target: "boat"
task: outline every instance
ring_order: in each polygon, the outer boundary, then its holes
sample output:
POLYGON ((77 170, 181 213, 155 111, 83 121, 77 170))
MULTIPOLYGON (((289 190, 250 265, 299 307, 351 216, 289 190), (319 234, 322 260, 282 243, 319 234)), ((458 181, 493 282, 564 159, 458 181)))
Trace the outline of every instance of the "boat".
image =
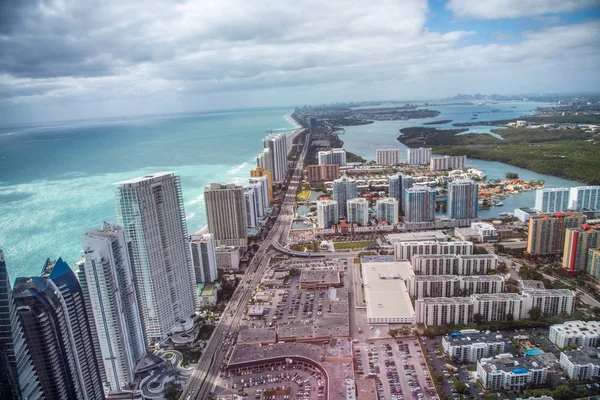
POLYGON ((500 215, 498 216, 504 216, 509 217, 509 216, 511 217, 515 215, 509 212, 502 212, 498 214, 500 215))
POLYGON ((494 205, 496 206, 503 206, 504 205, 503 202, 499 202, 494 205))

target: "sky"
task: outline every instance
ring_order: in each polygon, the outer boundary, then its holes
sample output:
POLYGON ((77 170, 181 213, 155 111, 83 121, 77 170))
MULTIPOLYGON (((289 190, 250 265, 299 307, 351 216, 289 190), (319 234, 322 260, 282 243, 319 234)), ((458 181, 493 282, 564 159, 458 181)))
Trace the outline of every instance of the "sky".
POLYGON ((600 92, 600 0, 301 0, 204 0, 200 1, 122 0, 1 0, 0 5, 0 125, 32 122, 223 109, 318 104, 340 101, 439 99, 461 93, 525 93, 600 92))

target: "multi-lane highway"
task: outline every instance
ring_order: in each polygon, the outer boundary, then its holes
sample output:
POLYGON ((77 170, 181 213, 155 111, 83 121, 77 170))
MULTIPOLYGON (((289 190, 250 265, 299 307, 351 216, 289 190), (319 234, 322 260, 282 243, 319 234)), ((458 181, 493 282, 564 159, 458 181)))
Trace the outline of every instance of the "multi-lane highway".
POLYGON ((269 248, 273 245, 280 245, 282 240, 286 240, 293 218, 293 208, 303 168, 303 161, 307 153, 310 133, 305 139, 303 150, 295 168, 282 204, 279 215, 271 230, 256 253, 243 278, 227 306, 220 321, 215 329, 180 398, 185 399, 209 399, 215 388, 216 380, 226 353, 224 342, 228 334, 235 334, 244 315, 246 305, 250 299, 254 289, 261 279, 268 266, 269 257, 267 256, 269 248))

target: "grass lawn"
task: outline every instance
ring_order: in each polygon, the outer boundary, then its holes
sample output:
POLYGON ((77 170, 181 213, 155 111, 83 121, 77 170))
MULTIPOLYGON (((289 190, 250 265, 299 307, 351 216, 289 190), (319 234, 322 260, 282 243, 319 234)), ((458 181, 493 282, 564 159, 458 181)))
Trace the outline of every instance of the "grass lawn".
POLYGON ((345 242, 335 242, 334 245, 334 249, 337 250, 358 249, 362 249, 368 246, 373 246, 377 244, 378 243, 374 240, 369 240, 371 241, 367 241, 345 242))

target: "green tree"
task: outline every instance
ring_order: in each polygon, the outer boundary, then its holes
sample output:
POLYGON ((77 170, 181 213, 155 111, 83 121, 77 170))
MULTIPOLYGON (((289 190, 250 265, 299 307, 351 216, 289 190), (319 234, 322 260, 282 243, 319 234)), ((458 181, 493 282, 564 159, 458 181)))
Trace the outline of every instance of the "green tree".
POLYGON ((164 396, 166 400, 177 400, 179 397, 179 393, 178 388, 175 382, 169 382, 165 387, 164 396))
POLYGON ((575 350, 579 349, 579 345, 575 344, 569 344, 571 345, 566 346, 563 350, 567 351, 570 350, 575 350))
POLYGON ((505 175, 506 179, 512 180, 514 179, 518 179, 519 177, 520 176, 516 173, 512 172, 507 172, 505 175))
POLYGON ((576 396, 575 394, 568 385, 562 385, 560 386, 554 390, 552 396, 554 400, 569 400, 577 397, 576 396))
POLYGON ((396 337, 398 333, 399 332, 395 329, 389 329, 388 331, 388 335, 393 338, 397 338, 396 337))
POLYGON ((531 319, 535 321, 539 320, 541 318, 542 314, 542 310, 538 307, 533 307, 528 313, 531 319))
POLYGON ((597 306, 592 308, 592 312, 597 315, 600 315, 600 307, 597 306))
POLYGON ((514 321, 514 315, 512 313, 508 313, 506 316, 506 320, 509 321, 514 321))
POLYGON ((454 380, 453 386, 457 393, 461 393, 461 394, 465 392, 467 388, 465 383, 460 382, 456 380, 454 380))
POLYGON ((501 262, 498 264, 497 271, 499 273, 504 274, 508 272, 508 268, 505 262, 501 262))
POLYGON ((473 315, 473 321, 476 323, 481 323, 483 320, 483 315, 479 313, 477 313, 473 315))

